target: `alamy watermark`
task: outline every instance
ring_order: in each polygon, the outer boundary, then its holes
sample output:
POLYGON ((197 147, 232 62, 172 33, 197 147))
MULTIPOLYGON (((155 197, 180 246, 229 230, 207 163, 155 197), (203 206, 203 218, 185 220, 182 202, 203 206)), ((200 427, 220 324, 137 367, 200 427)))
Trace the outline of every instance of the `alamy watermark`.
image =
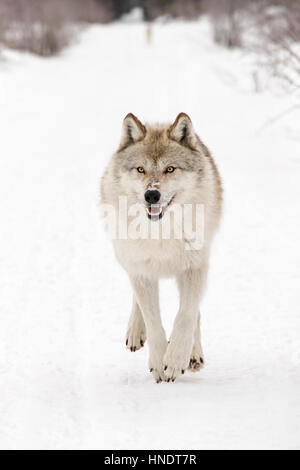
POLYGON ((199 250, 203 247, 204 239, 204 204, 179 204, 173 203, 172 205, 165 207, 158 204, 149 206, 143 204, 137 203, 129 205, 128 200, 126 196, 120 196, 117 207, 110 204, 100 204, 100 215, 103 220, 106 232, 111 240, 173 240, 183 240, 185 245, 185 250, 199 250))

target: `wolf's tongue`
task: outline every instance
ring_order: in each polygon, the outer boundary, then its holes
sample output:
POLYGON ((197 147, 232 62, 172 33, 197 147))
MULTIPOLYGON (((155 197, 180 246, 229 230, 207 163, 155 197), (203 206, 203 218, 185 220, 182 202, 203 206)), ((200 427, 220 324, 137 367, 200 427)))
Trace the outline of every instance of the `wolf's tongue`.
POLYGON ((153 215, 159 215, 162 211, 162 210, 160 206, 156 206, 152 205, 153 206, 147 207, 148 214, 153 215))

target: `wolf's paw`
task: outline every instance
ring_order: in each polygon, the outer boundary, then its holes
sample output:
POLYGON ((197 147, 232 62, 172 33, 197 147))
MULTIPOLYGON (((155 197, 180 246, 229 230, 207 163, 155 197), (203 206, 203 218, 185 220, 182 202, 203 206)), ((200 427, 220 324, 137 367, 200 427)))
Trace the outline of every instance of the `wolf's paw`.
POLYGON ((188 370, 193 372, 197 372, 204 367, 204 360, 203 355, 192 353, 189 364, 188 370))
POLYGON ((135 326, 132 326, 128 328, 126 336, 126 347, 132 352, 134 352, 140 349, 144 346, 146 339, 146 334, 144 330, 135 326))
POLYGON ((190 358, 188 370, 193 372, 197 372, 204 367, 204 357, 201 344, 199 341, 193 348, 190 358))
POLYGON ((150 345, 150 339, 149 342, 150 349, 149 364, 149 368, 156 382, 159 383, 163 381, 166 381, 166 377, 164 373, 163 358, 167 348, 167 342, 164 336, 153 344, 153 341, 150 345))
POLYGON ((188 367, 189 363, 189 353, 182 350, 174 345, 172 346, 172 342, 168 347, 167 351, 164 357, 164 373, 166 377, 166 381, 168 382, 172 381, 173 382, 181 375, 183 374, 188 367))
POLYGON ((150 371, 156 382, 156 383, 160 383, 164 381, 166 381, 166 377, 164 373, 162 365, 158 368, 150 367, 150 371))

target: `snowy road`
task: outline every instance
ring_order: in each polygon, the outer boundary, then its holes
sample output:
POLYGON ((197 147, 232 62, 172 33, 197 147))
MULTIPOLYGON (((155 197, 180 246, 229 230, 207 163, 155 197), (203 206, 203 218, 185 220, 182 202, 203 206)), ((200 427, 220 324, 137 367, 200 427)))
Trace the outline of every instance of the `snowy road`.
MULTIPOLYGON (((146 45, 144 25, 120 25, 93 27, 82 34, 81 41, 58 58, 45 60, 6 51, 0 65, 1 142, 0 183, 0 448, 46 449, 65 448, 155 449, 266 448, 300 448, 300 313, 299 304, 300 258, 298 245, 300 237, 300 171, 299 115, 293 114, 264 127, 268 120, 293 104, 294 98, 253 93, 248 60, 236 52, 227 52, 211 44, 205 23, 177 24, 154 26, 152 45, 146 45), (172 121, 181 110, 190 115, 198 132, 213 152, 224 180, 225 210, 222 226, 216 240, 209 279, 209 286, 202 309, 204 349, 207 367, 198 374, 188 374, 176 383, 155 385, 147 369, 147 348, 134 354, 125 351, 124 339, 131 301, 129 285, 126 275, 117 264, 98 219, 97 204, 100 176, 119 139, 122 119, 130 110, 142 120, 172 121)), ((168 334, 177 308, 177 293, 172 281, 163 281, 161 292, 163 320, 168 334)))

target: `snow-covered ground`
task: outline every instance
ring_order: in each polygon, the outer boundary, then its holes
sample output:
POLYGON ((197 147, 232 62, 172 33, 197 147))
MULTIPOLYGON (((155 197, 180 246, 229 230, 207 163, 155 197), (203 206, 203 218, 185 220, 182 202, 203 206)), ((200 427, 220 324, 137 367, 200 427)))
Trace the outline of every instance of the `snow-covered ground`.
MULTIPOLYGON (((120 24, 92 27, 82 34, 79 42, 60 57, 47 60, 4 50, 0 66, 1 137, 0 186, 0 448, 50 449, 96 448, 123 449, 300 448, 300 258, 299 251, 300 229, 300 172, 299 112, 290 113, 270 125, 269 120, 294 105, 295 97, 253 92, 249 61, 237 51, 229 52, 212 45, 206 23, 179 23, 154 25, 152 44, 146 45, 144 24, 120 24), (202 310, 206 368, 198 374, 185 374, 178 382, 155 385, 147 367, 147 347, 134 354, 126 351, 124 341, 131 300, 128 278, 115 261, 110 243, 103 232, 97 209, 100 176, 119 139, 122 119, 130 110, 143 120, 172 121, 181 110, 190 114, 197 131, 213 152, 224 180, 225 210, 222 226, 215 243, 208 288, 202 310)), ((177 306, 177 294, 173 281, 163 281, 161 291, 163 320, 169 334, 177 306)))

